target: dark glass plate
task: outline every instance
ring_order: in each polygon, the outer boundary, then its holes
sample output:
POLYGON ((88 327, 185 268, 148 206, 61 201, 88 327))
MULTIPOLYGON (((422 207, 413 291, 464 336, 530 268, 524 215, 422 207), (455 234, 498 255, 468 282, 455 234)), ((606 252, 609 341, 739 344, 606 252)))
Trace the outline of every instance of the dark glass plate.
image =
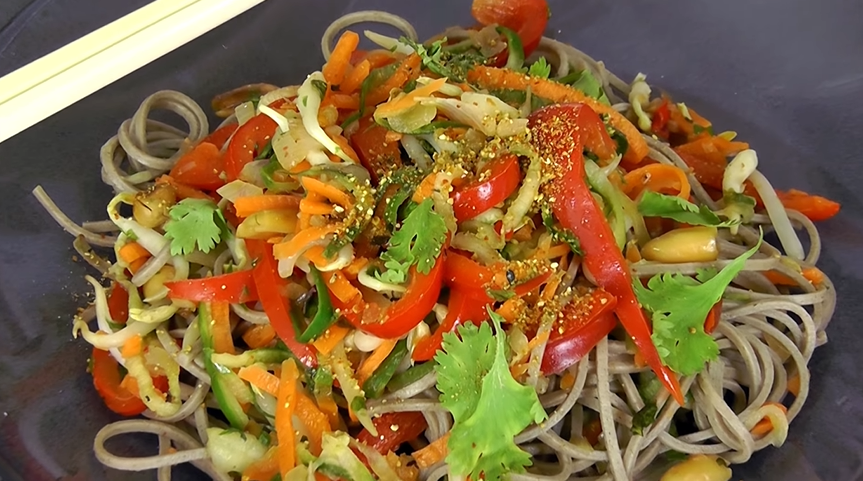
MULTIPOLYGON (((727 1, 681 0, 625 2, 553 0, 548 33, 588 52, 626 79, 644 71, 655 89, 666 90, 710 118, 719 129, 735 130, 759 152, 762 168, 777 188, 795 187, 833 197, 844 205, 839 217, 820 225, 825 245, 820 266, 835 280, 840 304, 828 334, 830 342, 816 352, 811 363, 813 378, 809 402, 793 425, 785 447, 758 452, 748 464, 735 467, 735 479, 788 480, 850 480, 863 478, 863 332, 861 328, 863 280, 863 167, 859 150, 863 121, 863 3, 853 0, 731 0, 727 1)), ((413 21, 423 38, 454 24, 470 24, 469 0, 410 1, 271 0, 74 105, 0 145, 0 411, 0 480, 154 480, 155 474, 105 471, 91 453, 92 438, 100 426, 115 419, 102 405, 85 370, 88 347, 71 339, 71 314, 86 302, 85 267, 72 261, 71 241, 42 210, 29 191, 40 182, 74 220, 100 220, 111 191, 99 181, 98 150, 147 95, 159 89, 177 89, 206 105, 214 94, 249 82, 296 83, 322 64, 318 42, 328 23, 342 13, 365 8, 389 10, 413 21)), ((0 7, 0 72, 4 74, 147 2, 104 0, 3 0, 0 7)), ((120 447, 143 455, 155 452, 154 439, 124 438, 120 447)), ((174 480, 201 479, 193 468, 178 468, 174 480)))

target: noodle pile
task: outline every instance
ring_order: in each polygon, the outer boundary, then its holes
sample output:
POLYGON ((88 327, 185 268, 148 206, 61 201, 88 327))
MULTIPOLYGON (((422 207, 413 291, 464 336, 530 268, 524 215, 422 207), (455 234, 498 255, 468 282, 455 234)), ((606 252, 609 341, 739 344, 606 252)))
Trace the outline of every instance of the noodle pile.
MULTIPOLYGON (((789 424, 800 411, 809 394, 810 374, 807 366, 816 347, 826 342, 825 331, 835 308, 836 294, 829 278, 815 287, 787 262, 784 252, 795 250, 788 242, 809 245, 804 258, 794 260, 805 267, 817 264, 822 244, 816 227, 803 214, 784 210, 776 215, 756 215, 750 224, 740 227, 735 243, 724 230, 719 239, 720 258, 717 262, 670 264, 642 261, 631 265, 634 276, 645 278, 661 273, 694 274, 706 267, 720 268, 759 242, 759 229, 769 233, 790 220, 795 240, 789 241, 787 231, 778 232, 783 250, 764 241, 723 297, 721 321, 714 333, 721 355, 701 372, 680 380, 697 431, 677 436, 668 431, 682 408, 665 392, 660 393, 657 419, 639 435, 632 433, 633 416, 645 406, 633 376, 650 369, 637 363, 624 342, 607 338, 566 373, 574 380, 566 389, 561 387, 562 376, 551 376, 547 387, 538 394, 550 419, 523 431, 516 439, 521 448, 534 456, 534 465, 524 474, 512 474, 513 481, 597 479, 597 465, 607 474, 598 479, 636 479, 650 474, 652 464, 666 452, 717 454, 730 463, 744 463, 758 450, 783 443, 789 424), (582 441, 586 409, 600 414, 602 446, 595 448, 582 441), (775 286, 763 273, 775 271, 795 281, 795 287, 775 286), (768 416, 774 428, 765 436, 752 435, 752 427, 768 416), (799 394, 788 403, 788 382, 793 377, 799 378, 799 394), (775 415, 773 402, 787 404, 787 415, 775 415), (805 233, 805 244, 798 241, 797 232, 805 233)), ((153 328, 161 345, 186 372, 181 389, 182 405, 168 417, 145 411, 146 420, 125 420, 103 427, 94 441, 95 456, 108 467, 133 471, 157 469, 159 481, 170 480, 170 466, 190 461, 213 479, 229 480, 212 466, 205 448, 207 427, 222 423, 209 417, 206 406, 215 406, 201 356, 201 345, 193 318, 179 314, 153 328), (104 444, 114 436, 133 433, 150 433, 159 437, 159 454, 144 458, 125 458, 111 453, 104 444)), ((101 150, 102 179, 117 192, 139 192, 172 167, 188 145, 197 143, 209 133, 207 116, 193 100, 179 92, 163 91, 148 97, 101 150), (178 113, 188 124, 187 132, 148 118, 154 108, 178 113)), ((372 414, 420 410, 429 424, 424 439, 432 443, 453 428, 451 414, 439 404, 434 372, 416 382, 367 405, 372 414)), ((583 52, 550 38, 543 38, 534 56, 544 56, 552 63, 554 76, 566 76, 572 68, 589 69, 602 84, 615 110, 627 112, 630 86, 583 52)), ((39 187, 33 192, 58 222, 78 239, 76 246, 93 265, 104 269, 105 262, 85 246, 113 246, 118 238, 104 235, 117 232, 109 222, 74 225, 39 187)), ((383 22, 399 28, 409 39, 417 39, 413 27, 402 18, 380 12, 357 12, 338 19, 327 30, 322 41, 324 57, 329 57, 332 43, 339 31, 358 22, 383 22)), ((690 171, 686 163, 666 144, 646 135, 652 159, 690 171)), ((225 260, 201 255, 190 262, 193 269, 204 268, 218 274, 225 260)), ((695 200, 712 208, 717 206, 692 173, 688 175, 695 200)), ((252 324, 268 323, 266 314, 234 304, 235 313, 252 324)), ((422 480, 433 481, 448 475, 446 465, 439 464, 421 472, 422 480)), ((168 261, 167 255, 134 281, 139 286, 168 261)), ((442 34, 452 41, 468 38, 468 31, 454 27, 442 34)), ((95 317, 93 308, 84 313, 84 322, 95 317)))

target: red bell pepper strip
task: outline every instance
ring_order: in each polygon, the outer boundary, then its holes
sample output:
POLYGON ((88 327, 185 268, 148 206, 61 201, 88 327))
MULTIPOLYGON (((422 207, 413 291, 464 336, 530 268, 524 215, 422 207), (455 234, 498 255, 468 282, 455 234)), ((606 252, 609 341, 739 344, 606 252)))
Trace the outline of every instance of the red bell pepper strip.
POLYGON ((718 325, 721 317, 722 307, 722 298, 711 308, 705 320, 704 327, 704 332, 711 335, 718 325))
POLYGON ((453 286, 450 290, 447 315, 443 322, 431 336, 421 339, 416 346, 412 354, 412 359, 417 362, 430 360, 441 347, 444 334, 453 331, 460 325, 470 322, 478 325, 489 317, 486 307, 492 300, 482 291, 482 297, 477 297, 476 291, 453 286))
POLYGON ((469 220, 486 211, 505 200, 517 190, 521 181, 521 173, 517 157, 513 154, 506 154, 489 162, 485 168, 477 175, 480 180, 455 189, 452 196, 454 213, 456 218, 459 222, 469 220))
POLYGON ((110 315, 112 320, 116 323, 121 324, 125 324, 128 319, 128 313, 129 295, 125 288, 120 284, 116 282, 112 282, 112 288, 107 300, 110 315))
MULTIPOLYGON (((430 360, 441 347, 443 334, 450 332, 466 322, 471 322, 478 325, 488 319, 487 307, 493 302, 486 289, 493 280, 495 273, 493 269, 479 264, 462 254, 451 252, 447 255, 444 273, 444 282, 450 289, 448 308, 448 313, 443 322, 432 335, 419 341, 412 354, 412 359, 417 362, 430 360)), ((517 296, 522 296, 539 287, 551 277, 551 272, 546 272, 516 286, 512 289, 517 296)))
POLYGON ((549 11, 547 0, 474 0, 471 9, 472 16, 483 25, 491 25, 495 24, 504 26, 516 32, 521 40, 525 58, 529 57, 532 52, 539 44, 548 21, 549 11))
POLYGON ((410 282, 404 295, 397 301, 387 306, 382 306, 375 303, 368 303, 358 295, 350 304, 343 303, 334 293, 331 298, 333 305, 355 328, 384 339, 395 339, 403 336, 420 323, 432 310, 440 294, 443 282, 445 254, 441 253, 432 268, 426 275, 416 271, 416 266, 410 267, 410 282))
MULTIPOLYGON (((115 413, 125 416, 135 416, 144 412, 147 408, 143 401, 136 395, 121 385, 123 379, 121 378, 119 364, 109 352, 94 347, 91 356, 91 368, 94 386, 108 408, 115 413)), ((154 386, 161 392, 167 392, 168 386, 167 379, 163 375, 153 378, 154 386)))
POLYGON ((253 274, 253 270, 244 270, 222 275, 199 279, 191 279, 164 283, 169 290, 168 297, 172 299, 181 299, 199 302, 209 302, 218 301, 232 303, 244 303, 259 300, 253 274))
POLYGON ((558 104, 539 109, 530 116, 529 127, 533 134, 533 144, 544 158, 553 157, 558 170, 552 182, 550 196, 556 200, 552 205, 554 214, 563 227, 572 231, 579 240, 584 253, 583 264, 592 274, 598 286, 603 288, 616 297, 618 304, 615 312, 647 363, 679 404, 684 402, 679 382, 673 372, 663 365, 652 339, 650 327, 633 291, 631 273, 622 253, 615 244, 613 234, 602 212, 592 195, 585 181, 582 133, 605 129, 598 115, 584 104, 558 104))
POLYGON ((273 256, 272 245, 262 241, 246 241, 250 254, 257 259, 257 264, 252 271, 258 295, 272 327, 291 352, 305 365, 313 368, 317 366, 317 353, 314 346, 300 343, 297 339, 297 334, 291 319, 289 302, 285 294, 288 281, 279 275, 277 262, 273 256))
POLYGON ((661 104, 653 113, 651 128, 652 132, 661 138, 666 139, 669 137, 668 124, 671 116, 668 99, 664 98, 661 104))
POLYGON ((379 434, 375 437, 364 428, 358 435, 357 440, 383 454, 396 450, 401 444, 418 438, 428 426, 424 416, 419 412, 393 412, 380 415, 372 420, 379 434))
POLYGON ((229 182, 237 179, 244 166, 254 160, 272 138, 278 124, 267 115, 259 114, 248 121, 238 129, 231 140, 225 153, 224 168, 229 182))
POLYGON ((617 303, 615 298, 600 287, 583 296, 577 297, 563 308, 562 313, 561 325, 552 329, 543 357, 541 369, 544 374, 559 373, 573 365, 590 352, 600 340, 607 336, 617 324, 613 312, 617 303))

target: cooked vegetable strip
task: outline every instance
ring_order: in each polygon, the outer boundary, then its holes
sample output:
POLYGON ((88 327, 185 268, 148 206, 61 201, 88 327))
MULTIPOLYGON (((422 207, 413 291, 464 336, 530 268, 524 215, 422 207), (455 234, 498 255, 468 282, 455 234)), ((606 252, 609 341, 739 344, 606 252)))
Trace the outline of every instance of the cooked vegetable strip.
POLYGON ((293 360, 287 360, 282 363, 282 370, 277 399, 275 424, 278 437, 278 448, 279 468, 283 479, 288 479, 288 474, 296 464, 295 446, 296 442, 292 418, 296 410, 297 400, 297 385, 299 374, 296 365, 293 360))
MULTIPOLYGON (((557 103, 574 102, 583 103, 598 113, 608 115, 612 126, 620 131, 625 135, 629 148, 623 155, 625 160, 638 164, 648 153, 647 145, 634 125, 614 109, 590 97, 579 91, 549 80, 528 76, 503 69, 483 66, 479 66, 469 72, 468 80, 486 89, 506 89, 525 90, 530 88, 533 94, 550 100, 557 103)), ((602 158, 603 154, 596 153, 602 158)))

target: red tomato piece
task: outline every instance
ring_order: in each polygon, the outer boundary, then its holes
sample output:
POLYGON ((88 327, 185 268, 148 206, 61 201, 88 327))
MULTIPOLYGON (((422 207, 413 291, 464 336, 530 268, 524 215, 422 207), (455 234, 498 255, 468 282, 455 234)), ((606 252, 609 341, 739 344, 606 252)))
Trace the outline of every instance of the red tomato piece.
POLYGON ((516 32, 522 41, 526 59, 539 44, 548 21, 549 15, 549 8, 546 0, 474 0, 471 9, 472 16, 483 25, 490 25, 495 24, 504 26, 516 32))

